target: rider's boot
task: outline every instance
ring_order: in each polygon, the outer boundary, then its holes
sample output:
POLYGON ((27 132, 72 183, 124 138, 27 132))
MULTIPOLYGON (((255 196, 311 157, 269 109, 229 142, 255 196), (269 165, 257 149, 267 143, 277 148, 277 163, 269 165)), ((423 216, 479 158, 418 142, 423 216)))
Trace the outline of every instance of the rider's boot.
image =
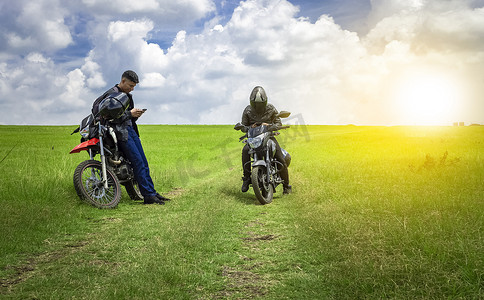
POLYGON ((156 193, 155 198, 156 196, 159 200, 164 201, 169 201, 172 200, 163 196, 158 193, 156 193))
POLYGON ((244 177, 242 178, 243 182, 242 186, 241 191, 245 193, 246 192, 248 191, 250 183, 250 178, 244 177))
POLYGON ((165 203, 165 202, 161 200, 155 195, 153 196, 148 196, 144 197, 144 204, 157 204, 164 205, 165 203))
POLYGON ((285 185, 283 188, 283 194, 288 194, 292 193, 292 186, 290 185, 285 185))

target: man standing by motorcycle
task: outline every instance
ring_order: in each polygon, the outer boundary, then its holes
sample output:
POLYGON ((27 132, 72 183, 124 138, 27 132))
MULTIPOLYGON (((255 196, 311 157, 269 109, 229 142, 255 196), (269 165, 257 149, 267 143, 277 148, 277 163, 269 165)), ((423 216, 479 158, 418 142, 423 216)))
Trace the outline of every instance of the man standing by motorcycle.
POLYGON ((122 92, 126 93, 129 98, 129 105, 125 112, 118 118, 109 121, 115 131, 119 144, 121 150, 126 156, 131 163, 135 179, 137 181, 139 189, 144 199, 144 204, 152 204, 154 203, 163 204, 170 199, 164 197, 157 193, 154 186, 145 154, 139 138, 139 133, 136 122, 138 118, 142 116, 145 111, 134 107, 134 102, 131 93, 139 82, 138 76, 134 71, 128 70, 123 73, 119 84, 117 84, 95 100, 92 110, 93 115, 97 115, 99 109, 98 105, 103 99, 112 94, 122 92))
MULTIPOLYGON (((278 112, 275 107, 267 102, 267 96, 262 86, 256 86, 252 91, 250 95, 250 104, 244 110, 242 116, 242 125, 250 127, 256 127, 261 125, 272 126, 282 126, 281 119, 277 116, 278 112)), ((246 144, 243 148, 242 152, 243 182, 241 189, 243 193, 248 191, 251 179, 250 178, 251 175, 250 164, 249 146, 246 144)), ((275 138, 273 138, 276 145, 276 159, 284 166, 281 170, 281 177, 284 181, 283 186, 283 193, 288 194, 292 192, 292 188, 289 184, 289 176, 286 162, 280 146, 275 138)))

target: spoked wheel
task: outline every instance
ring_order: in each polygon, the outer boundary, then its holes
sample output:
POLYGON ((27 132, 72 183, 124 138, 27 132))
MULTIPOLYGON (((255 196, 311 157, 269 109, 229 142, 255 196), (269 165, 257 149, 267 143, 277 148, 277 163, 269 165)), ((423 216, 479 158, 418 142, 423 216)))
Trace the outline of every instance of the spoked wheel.
POLYGON ((100 208, 115 208, 118 204, 121 198, 121 191, 119 183, 115 174, 109 169, 106 170, 107 176, 108 188, 105 188, 102 178, 102 167, 101 162, 93 160, 88 160, 79 164, 75 170, 73 179, 75 188, 77 193, 80 198, 87 201, 94 206, 100 208))
POLYGON ((138 184, 135 180, 131 180, 124 184, 126 191, 131 199, 134 200, 142 200, 144 199, 139 189, 138 184))
POLYGON ((251 180, 253 189, 257 199, 258 199, 261 204, 268 204, 272 202, 273 198, 273 186, 269 183, 267 183, 267 175, 266 168, 261 166, 257 166, 252 168, 251 180))

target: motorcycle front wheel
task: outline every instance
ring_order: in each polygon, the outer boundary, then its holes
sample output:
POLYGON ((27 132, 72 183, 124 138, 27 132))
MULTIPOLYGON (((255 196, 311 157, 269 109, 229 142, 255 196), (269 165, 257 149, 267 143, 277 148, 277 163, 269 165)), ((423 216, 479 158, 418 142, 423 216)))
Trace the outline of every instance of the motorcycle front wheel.
POLYGON ((273 186, 269 183, 267 183, 267 175, 266 168, 261 166, 257 166, 252 168, 251 179, 253 189, 257 199, 263 205, 271 203, 273 199, 273 186))
POLYGON ((116 176, 110 169, 106 169, 108 188, 106 189, 103 182, 102 173, 102 166, 101 162, 94 160, 88 160, 79 164, 75 170, 73 179, 75 188, 78 195, 81 199, 85 200, 94 206, 102 209, 105 208, 115 208, 118 204, 121 198, 121 192, 120 185, 116 176))

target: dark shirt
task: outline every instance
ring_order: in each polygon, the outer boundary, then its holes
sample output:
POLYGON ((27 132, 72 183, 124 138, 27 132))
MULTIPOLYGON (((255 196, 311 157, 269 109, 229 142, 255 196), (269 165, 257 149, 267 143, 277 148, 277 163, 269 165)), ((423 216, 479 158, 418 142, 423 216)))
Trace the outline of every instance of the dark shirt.
POLYGON ((273 105, 268 103, 264 112, 260 114, 256 112, 252 106, 248 105, 244 110, 242 117, 242 124, 246 126, 250 126, 255 123, 266 123, 277 126, 282 126, 281 120, 277 116, 278 112, 273 105))

